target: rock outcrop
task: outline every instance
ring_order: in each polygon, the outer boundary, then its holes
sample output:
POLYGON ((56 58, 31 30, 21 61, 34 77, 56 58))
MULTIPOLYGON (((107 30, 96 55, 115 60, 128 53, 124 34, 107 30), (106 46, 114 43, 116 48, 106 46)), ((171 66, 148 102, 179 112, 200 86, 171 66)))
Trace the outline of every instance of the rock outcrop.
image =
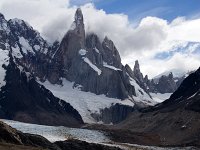
POLYGON ((92 114, 93 118, 99 122, 102 122, 106 124, 116 124, 122 121, 126 118, 135 110, 137 110, 134 107, 128 106, 118 104, 114 104, 116 105, 112 105, 110 108, 106 108, 102 110, 101 110, 100 114, 92 114))

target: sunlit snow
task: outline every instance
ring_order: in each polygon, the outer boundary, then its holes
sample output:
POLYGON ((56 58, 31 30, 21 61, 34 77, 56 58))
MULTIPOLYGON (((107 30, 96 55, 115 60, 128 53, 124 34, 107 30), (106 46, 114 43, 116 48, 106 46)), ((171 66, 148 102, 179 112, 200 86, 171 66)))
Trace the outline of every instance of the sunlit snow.
POLYGON ((47 81, 43 83, 39 83, 43 85, 48 89, 57 97, 64 100, 72 105, 80 114, 85 123, 97 123, 91 115, 91 113, 100 113, 100 110, 106 108, 108 108, 113 104, 119 103, 125 105, 134 106, 134 103, 129 100, 123 100, 123 101, 119 99, 109 98, 104 95, 97 95, 90 92, 84 92, 77 88, 71 88, 73 87, 73 83, 63 79, 63 86, 59 85, 54 85, 52 84, 47 81))
POLYGON ((95 65, 86 57, 83 57, 83 59, 93 70, 97 72, 98 76, 99 74, 100 76, 102 71, 95 65))

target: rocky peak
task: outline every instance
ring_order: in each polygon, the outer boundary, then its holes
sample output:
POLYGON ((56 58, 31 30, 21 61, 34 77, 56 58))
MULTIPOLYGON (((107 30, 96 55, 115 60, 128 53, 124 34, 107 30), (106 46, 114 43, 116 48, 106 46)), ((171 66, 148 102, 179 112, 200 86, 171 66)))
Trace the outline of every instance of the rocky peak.
POLYGON ((133 72, 131 68, 127 63, 125 66, 126 71, 132 79, 133 77, 134 79, 134 75, 133 72))
POLYGON ((104 48, 104 53, 103 57, 106 59, 108 64, 111 65, 112 65, 118 68, 121 68, 121 58, 117 49, 115 46, 113 41, 111 40, 106 36, 103 41, 102 44, 103 50, 104 48))
POLYGON ((0 12, 0 30, 7 30, 8 28, 7 22, 4 16, 4 14, 3 16, 0 12))
POLYGON ((10 29, 8 25, 7 21, 1 13, 0 16, 0 48, 3 49, 7 49, 8 43, 7 44, 8 40, 8 36, 10 32, 10 29))
POLYGON ((137 60, 135 61, 134 70, 133 68, 134 72, 140 72, 140 68, 139 61, 137 60))
POLYGON ((146 82, 148 82, 149 81, 148 76, 149 75, 145 75, 144 80, 146 82))
POLYGON ((84 24, 82 11, 79 7, 76 11, 75 16, 75 22, 77 26, 82 25, 84 24))
POLYGON ((113 41, 111 40, 106 36, 103 41, 103 45, 104 45, 110 49, 111 50, 115 49, 115 47, 113 41))
POLYGON ((102 46, 100 41, 97 35, 93 33, 89 34, 88 34, 86 38, 86 46, 87 48, 91 48, 95 49, 95 48, 99 50, 102 49, 102 46))
POLYGON ((171 79, 173 79, 173 73, 171 71, 170 74, 167 76, 171 79))
POLYGON ((78 34, 81 38, 81 39, 85 40, 85 34, 84 21, 82 12, 80 8, 79 7, 76 11, 73 24, 72 23, 71 30, 72 30, 76 32, 76 34, 78 34))
POLYGON ((4 15, 0 13, 0 20, 2 19, 6 20, 5 19, 4 15))
POLYGON ((135 77, 139 82, 143 82, 144 80, 142 72, 141 74, 140 68, 139 61, 137 60, 136 59, 133 71, 135 77))

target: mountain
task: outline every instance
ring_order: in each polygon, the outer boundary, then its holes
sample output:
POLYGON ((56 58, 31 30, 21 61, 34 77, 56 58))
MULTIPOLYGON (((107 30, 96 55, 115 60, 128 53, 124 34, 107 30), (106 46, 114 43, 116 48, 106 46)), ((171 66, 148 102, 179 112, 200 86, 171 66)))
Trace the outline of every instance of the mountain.
POLYGON ((164 72, 158 75, 152 79, 149 79, 147 74, 144 76, 140 69, 139 61, 137 60, 136 59, 135 64, 133 70, 127 65, 125 67, 127 71, 132 76, 130 77, 134 78, 138 85, 143 88, 145 92, 149 94, 152 98, 153 99, 158 102, 161 102, 169 98, 172 93, 175 92, 182 82, 188 75, 192 73, 192 71, 190 72, 184 72, 177 69, 173 69, 169 71, 164 72))
POLYGON ((1 108, 0 113, 2 117, 17 120, 35 123, 45 124, 74 125, 80 124, 84 122, 91 123, 101 122, 106 123, 117 123, 123 120, 133 111, 139 108, 151 105, 155 105, 156 103, 142 86, 132 77, 132 73, 128 72, 127 68, 122 65, 119 53, 112 40, 106 37, 101 41, 95 33, 85 33, 84 20, 81 8, 76 10, 74 21, 70 29, 65 35, 61 41, 56 41, 52 44, 48 43, 43 37, 26 22, 16 18, 7 21, 1 13, 0 22, 0 51, 2 55, 0 59, 1 67, 0 69, 1 73, 0 84, 1 82, 0 102, 1 108), (54 114, 56 117, 60 119, 53 119, 54 114), (75 120, 71 122, 67 119, 75 120))
MULTIPOLYGON (((145 109, 141 109, 140 112, 133 112, 126 120, 119 124, 114 127, 117 129, 124 130, 128 129, 130 134, 132 131, 132 135, 139 135, 144 138, 150 134, 154 134, 154 138, 151 139, 152 145, 175 146, 179 145, 190 146, 190 145, 195 146, 200 146, 199 138, 200 124, 199 120, 200 114, 200 71, 200 67, 198 70, 188 76, 182 83, 176 91, 172 94, 170 98, 162 103, 156 105, 152 107, 145 109)), ((134 139, 134 136, 128 135, 130 136, 123 137, 127 139, 126 140, 130 139, 134 139)), ((136 141, 132 140, 132 144, 136 141)), ((139 141, 141 142, 145 143, 145 141, 139 141)))
POLYGON ((34 45, 40 42, 44 49, 46 48, 46 42, 40 37, 38 33, 33 30, 28 24, 21 20, 17 20, 17 19, 6 21, 3 15, 0 15, 0 44, 0 64, 0 89, 0 114, 1 118, 5 118, 10 119, 42 124, 54 125, 78 126, 84 123, 79 113, 68 103, 60 99, 55 97, 51 92, 36 82, 35 77, 31 75, 31 73, 26 70, 24 66, 29 61, 38 53, 39 54, 43 53, 44 50, 34 49, 34 45))

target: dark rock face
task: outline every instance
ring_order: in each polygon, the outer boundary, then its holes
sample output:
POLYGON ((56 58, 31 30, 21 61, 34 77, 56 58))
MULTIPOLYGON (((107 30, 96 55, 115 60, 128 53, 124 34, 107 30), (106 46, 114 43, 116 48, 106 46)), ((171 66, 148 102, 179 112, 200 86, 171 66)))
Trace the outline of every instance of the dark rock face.
POLYGON ((78 9, 75 15, 75 20, 70 31, 67 32, 54 56, 51 64, 55 69, 49 74, 48 78, 51 83, 60 83, 60 78, 66 78, 67 80, 75 82, 74 86, 78 85, 82 85, 81 90, 85 91, 89 91, 98 94, 104 94, 109 97, 124 99, 130 97, 135 94, 135 89, 130 83, 129 78, 127 74, 125 69, 121 63, 121 59, 119 54, 114 44, 111 40, 106 37, 105 38, 102 43, 100 41, 97 35, 93 34, 85 35, 82 11, 78 9))
POLYGON ((176 91, 172 94, 170 98, 163 103, 158 106, 157 109, 160 108, 166 108, 171 107, 172 109, 176 109, 179 107, 183 107, 186 109, 192 110, 195 111, 200 112, 200 100, 199 102, 200 95, 199 97, 200 89, 200 67, 197 71, 189 75, 182 83, 176 91))
POLYGON ((133 76, 136 81, 140 86, 140 88, 141 86, 143 90, 144 88, 144 91, 148 93, 149 88, 147 84, 148 81, 146 81, 148 79, 147 76, 145 81, 145 79, 143 75, 140 70, 140 66, 138 60, 137 61, 136 59, 135 64, 133 71, 133 76))
POLYGON ((158 92, 161 93, 173 93, 177 88, 177 86, 174 80, 173 75, 171 72, 168 76, 162 76, 159 80, 158 84, 156 85, 155 85, 158 92))
POLYGON ((135 108, 130 106, 120 105, 121 104, 116 104, 110 107, 111 108, 106 108, 102 110, 101 110, 100 114, 92 114, 92 115, 97 121, 101 121, 105 123, 106 124, 116 124, 122 121, 126 118, 127 118, 129 114, 135 110, 135 108))
POLYGON ((82 119, 78 112, 69 104, 53 96, 53 94, 42 86, 38 84, 35 80, 31 75, 19 70, 11 58, 10 63, 6 68, 6 78, 5 76, 6 85, 1 88, 0 95, 0 102, 2 114, 1 118, 11 119, 20 121, 41 124, 54 125, 77 126, 83 123, 82 119))
MULTIPOLYGON (((200 123, 199 119, 200 115, 200 67, 197 71, 189 75, 182 83, 177 90, 173 93, 169 99, 161 103, 149 108, 140 110, 139 112, 133 112, 126 120, 119 124, 115 126, 119 133, 122 129, 128 132, 133 132, 132 134, 123 136, 122 139, 125 139, 124 142, 128 140, 133 143, 137 142, 137 140, 134 140, 134 132, 141 134, 143 139, 149 134, 154 134, 159 138, 157 139, 153 138, 153 140, 151 144, 155 145, 172 146, 195 146, 199 147, 200 145, 199 139, 200 123), (128 128, 131 131, 127 131, 128 128)), ((145 144, 145 140, 143 140, 141 144, 145 144)))

